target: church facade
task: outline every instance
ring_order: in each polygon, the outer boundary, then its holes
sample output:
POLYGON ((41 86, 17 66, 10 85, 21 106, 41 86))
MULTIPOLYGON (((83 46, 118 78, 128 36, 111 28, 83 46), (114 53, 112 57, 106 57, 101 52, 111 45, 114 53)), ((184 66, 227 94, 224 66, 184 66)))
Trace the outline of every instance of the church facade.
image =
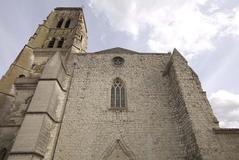
POLYGON ((64 8, 60 7, 51 12, 43 24, 39 25, 38 29, 25 46, 0 82, 0 160, 129 160, 239 160, 239 129, 220 128, 209 103, 205 93, 202 89, 197 75, 190 67, 184 57, 175 49, 170 53, 141 53, 121 48, 114 48, 92 53, 87 53, 87 30, 82 8, 64 8))

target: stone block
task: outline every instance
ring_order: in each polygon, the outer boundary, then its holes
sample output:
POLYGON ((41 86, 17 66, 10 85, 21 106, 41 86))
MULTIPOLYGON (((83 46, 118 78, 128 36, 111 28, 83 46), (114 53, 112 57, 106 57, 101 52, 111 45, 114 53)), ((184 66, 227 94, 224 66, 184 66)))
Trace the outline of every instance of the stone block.
POLYGON ((32 113, 44 113, 49 114, 50 117, 56 121, 61 121, 64 107, 65 101, 65 96, 66 94, 61 88, 57 82, 58 81, 39 81, 39 82, 34 95, 32 99, 31 103, 27 112, 32 113))
POLYGON ((66 73, 65 69, 62 63, 60 53, 57 52, 53 57, 51 57, 45 66, 45 67, 41 76, 41 79, 44 80, 56 80, 58 81, 60 86, 65 90, 67 89, 67 85, 68 77, 66 73))
MULTIPOLYGON (((55 141, 55 136, 56 138, 58 128, 58 124, 54 123, 47 115, 41 114, 27 114, 20 129, 16 138, 16 140, 11 151, 11 155, 24 154, 24 153, 29 154, 41 156, 44 157, 47 152, 52 151, 52 141, 55 141)), ((51 152, 47 154, 51 155, 51 152)))

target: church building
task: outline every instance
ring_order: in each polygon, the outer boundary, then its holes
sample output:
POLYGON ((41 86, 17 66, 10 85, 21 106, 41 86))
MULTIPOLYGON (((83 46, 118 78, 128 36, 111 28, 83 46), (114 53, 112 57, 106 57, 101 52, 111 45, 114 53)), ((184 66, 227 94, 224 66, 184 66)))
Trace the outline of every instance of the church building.
POLYGON ((82 8, 69 8, 59 7, 54 9, 43 23, 37 29, 0 81, 0 160, 239 160, 239 129, 220 128, 218 122, 213 113, 205 92, 202 89, 198 76, 188 64, 185 58, 175 49, 170 53, 142 53, 122 48, 113 48, 92 53, 87 53, 87 29, 82 8))

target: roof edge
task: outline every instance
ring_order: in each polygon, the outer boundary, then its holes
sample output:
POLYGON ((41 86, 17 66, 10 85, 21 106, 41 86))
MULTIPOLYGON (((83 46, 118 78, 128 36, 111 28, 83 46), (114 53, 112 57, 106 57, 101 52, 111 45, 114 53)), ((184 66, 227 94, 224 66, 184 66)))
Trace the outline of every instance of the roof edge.
POLYGON ((171 55, 171 52, 166 53, 165 51, 165 53, 163 52, 159 53, 155 52, 140 52, 124 48, 120 47, 113 47, 115 48, 104 49, 99 51, 91 52, 87 52, 85 53, 94 54, 99 54, 114 53, 123 53, 138 54, 142 54, 140 55, 144 54, 148 54, 159 55, 161 54, 166 55, 171 55))
POLYGON ((105 49, 99 51, 93 52, 92 53, 106 52, 111 53, 119 52, 126 51, 124 52, 129 52, 133 53, 131 52, 135 53, 139 53, 136 51, 132 50, 120 47, 115 47, 111 48, 105 49))
POLYGON ((82 7, 57 7, 53 10, 82 10, 82 7))

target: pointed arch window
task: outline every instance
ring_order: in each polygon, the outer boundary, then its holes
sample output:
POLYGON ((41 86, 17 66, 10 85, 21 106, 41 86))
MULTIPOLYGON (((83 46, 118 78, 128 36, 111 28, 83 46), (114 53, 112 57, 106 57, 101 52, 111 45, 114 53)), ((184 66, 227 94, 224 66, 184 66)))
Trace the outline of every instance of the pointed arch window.
POLYGON ((111 90, 111 106, 113 109, 117 109, 122 110, 120 109, 125 109, 126 105, 125 104, 125 86, 123 82, 120 78, 116 78, 113 82, 113 84, 111 90))
POLYGON ((49 41, 48 46, 48 48, 53 48, 56 40, 57 39, 53 38, 49 41))
POLYGON ((59 41, 57 47, 58 48, 62 48, 64 41, 64 37, 62 37, 59 41))
POLYGON ((65 24, 65 28, 69 28, 71 21, 71 19, 68 19, 65 24))
POLYGON ((63 24, 64 20, 62 17, 58 22, 57 24, 57 28, 61 28, 62 24, 63 24))

